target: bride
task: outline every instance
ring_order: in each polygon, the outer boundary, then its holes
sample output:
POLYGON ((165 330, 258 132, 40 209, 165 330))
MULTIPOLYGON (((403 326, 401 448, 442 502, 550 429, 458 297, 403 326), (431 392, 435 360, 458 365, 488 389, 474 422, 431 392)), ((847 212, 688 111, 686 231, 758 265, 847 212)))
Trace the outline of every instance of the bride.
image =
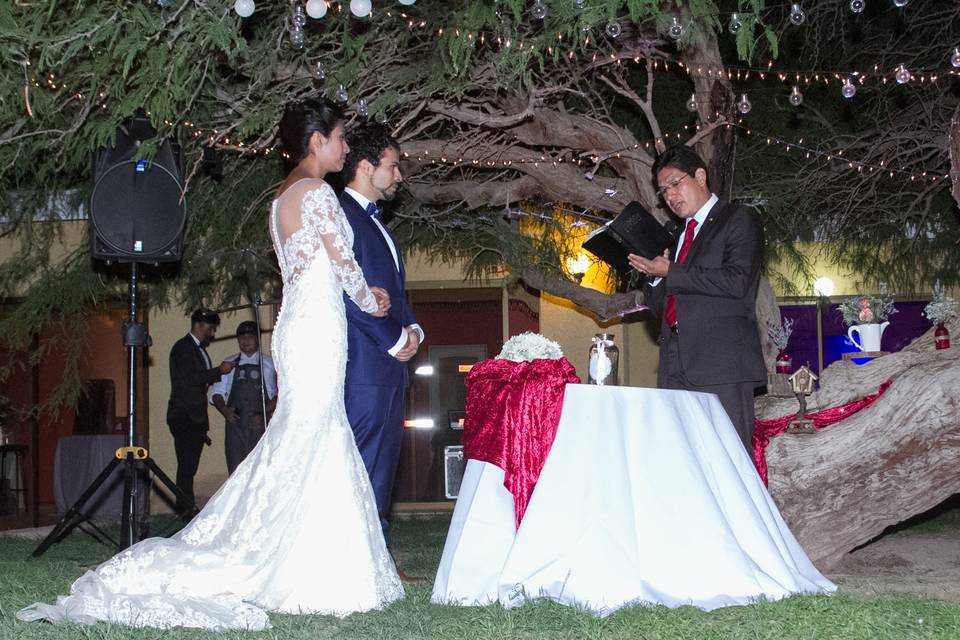
POLYGON ((342 167, 348 148, 344 140, 343 115, 326 100, 310 100, 287 107, 280 124, 280 137, 285 151, 296 164, 279 190, 270 213, 270 232, 282 274, 283 302, 272 339, 280 384, 277 408, 261 442, 194 519, 172 539, 149 538, 131 547, 75 580, 69 596, 61 596, 55 605, 36 603, 17 612, 18 619, 91 623, 105 621, 137 627, 194 627, 212 630, 270 628, 267 611, 336 615, 381 608, 403 596, 403 590, 383 538, 371 487, 345 415, 343 392, 346 350, 343 290, 366 312, 383 317, 391 304, 385 291, 367 285, 352 253, 352 233, 332 189, 322 177, 342 167))

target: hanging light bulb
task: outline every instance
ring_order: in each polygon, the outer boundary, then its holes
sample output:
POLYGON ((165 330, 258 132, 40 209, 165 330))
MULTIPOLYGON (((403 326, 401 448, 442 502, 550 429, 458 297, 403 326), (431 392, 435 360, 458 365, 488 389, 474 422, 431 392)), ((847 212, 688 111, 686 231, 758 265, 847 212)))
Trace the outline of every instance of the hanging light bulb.
POLYGON ((611 21, 606 25, 605 30, 606 34, 611 38, 616 38, 620 36, 622 32, 622 28, 619 22, 611 21))
POLYGON ((740 113, 744 115, 748 114, 752 108, 752 104, 749 99, 746 93, 742 93, 737 104, 737 108, 740 113))
POLYGON ((673 15, 671 19, 671 24, 668 30, 668 33, 671 38, 675 40, 680 40, 683 36, 684 32, 684 28, 680 21, 679 16, 673 15))
POLYGON ((848 99, 853 98, 856 94, 857 89, 851 78, 849 76, 843 80, 843 84, 841 88, 841 93, 844 98, 848 99))
POLYGON ((789 96, 788 101, 792 106, 797 107, 801 105, 803 101, 803 96, 798 85, 794 85, 789 96))
POLYGON ((896 7, 900 8, 905 7, 908 3, 909 0, 893 0, 893 5, 896 7))
POLYGON ((547 13, 547 9, 542 0, 535 0, 533 5, 531 9, 531 15, 533 19, 538 20, 542 20, 546 17, 547 13))
POLYGON ((734 35, 738 33, 742 26, 742 22, 739 17, 737 13, 732 13, 728 27, 729 32, 734 35))
POLYGON ((415 4, 416 0, 398 0, 401 5, 409 6, 415 4))
POLYGON ((303 28, 299 25, 295 23, 291 25, 289 32, 291 45, 295 48, 302 49, 305 44, 305 40, 303 28))
POLYGON ((900 64, 897 68, 895 75, 896 82, 899 84, 904 84, 910 81, 911 77, 911 73, 904 64, 900 64))
POLYGON ((322 62, 318 61, 315 65, 313 71, 313 76, 315 80, 322 81, 326 78, 326 72, 325 67, 322 62))
POLYGON ((325 0, 308 0, 306 3, 306 12, 309 17, 314 19, 318 19, 322 18, 326 15, 328 8, 325 0))
POLYGON ((383 124, 387 122, 387 116, 385 112, 381 111, 375 114, 374 119, 378 124, 383 124))
POLYGON ((365 118, 369 115, 369 111, 367 101, 362 97, 357 100, 356 111, 359 116, 365 118))
POLYGON ((297 25, 301 28, 306 25, 307 19, 303 6, 299 3, 294 3, 291 8, 291 20, 293 24, 297 25))
POLYGON ((951 65, 955 68, 960 68, 960 47, 954 48, 950 57, 950 61, 951 65))
POLYGON ((236 0, 234 7, 235 12, 242 18, 246 18, 252 15, 255 10, 255 4, 254 0, 236 0))
POLYGON ((697 103, 695 94, 694 92, 686 102, 686 109, 691 112, 697 112, 697 103))
POLYGON ((866 4, 865 0, 850 0, 849 7, 850 11, 855 14, 859 14, 863 12, 866 4))
POLYGON ((349 5, 351 13, 356 17, 361 18, 369 16, 372 9, 371 0, 351 0, 349 5))
POLYGON ((789 16, 789 22, 795 26, 801 26, 805 21, 806 15, 800 3, 793 3, 791 6, 791 10, 789 16))

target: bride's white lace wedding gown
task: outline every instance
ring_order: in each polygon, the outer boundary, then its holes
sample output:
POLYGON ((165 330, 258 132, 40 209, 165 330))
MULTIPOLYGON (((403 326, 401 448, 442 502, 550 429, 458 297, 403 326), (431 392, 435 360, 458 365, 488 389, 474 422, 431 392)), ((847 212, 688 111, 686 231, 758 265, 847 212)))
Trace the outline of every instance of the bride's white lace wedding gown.
POLYGON ((366 311, 376 311, 377 303, 352 256, 352 233, 332 189, 322 180, 306 179, 295 183, 273 203, 269 225, 284 284, 284 299, 273 336, 273 353, 281 382, 276 410, 260 443, 189 525, 171 539, 150 538, 131 547, 75 580, 69 596, 61 596, 55 605, 37 603, 17 612, 20 619, 92 623, 100 620, 138 627, 195 627, 212 630, 269 628, 267 611, 342 615, 382 607, 403 596, 403 590, 383 540, 373 494, 344 412, 343 391, 346 351, 346 328, 342 291, 366 311))

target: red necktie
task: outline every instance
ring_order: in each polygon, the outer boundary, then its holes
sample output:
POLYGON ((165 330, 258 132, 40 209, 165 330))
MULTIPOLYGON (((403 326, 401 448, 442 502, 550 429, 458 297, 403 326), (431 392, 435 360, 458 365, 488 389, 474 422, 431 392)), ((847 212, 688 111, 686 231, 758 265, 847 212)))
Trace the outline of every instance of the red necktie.
MULTIPOLYGON (((680 249, 675 261, 677 263, 683 263, 693 242, 695 229, 697 225, 697 221, 691 217, 687 223, 684 238, 680 249)), ((673 327, 677 322, 675 297, 672 293, 667 298, 664 315, 668 327, 673 327)))

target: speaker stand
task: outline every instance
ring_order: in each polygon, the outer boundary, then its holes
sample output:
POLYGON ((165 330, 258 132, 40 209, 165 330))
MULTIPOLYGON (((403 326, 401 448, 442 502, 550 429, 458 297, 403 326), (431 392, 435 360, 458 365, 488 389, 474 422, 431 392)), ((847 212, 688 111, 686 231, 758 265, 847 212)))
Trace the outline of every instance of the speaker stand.
POLYGON ((115 456, 85 490, 79 498, 32 553, 33 557, 39 557, 54 544, 61 540, 82 523, 87 523, 99 536, 79 527, 100 542, 105 539, 118 546, 118 551, 133 545, 141 539, 141 523, 138 517, 138 504, 141 498, 138 476, 143 468, 156 476, 173 495, 176 512, 183 518, 189 518, 197 513, 196 507, 150 457, 147 449, 136 445, 137 349, 151 346, 152 341, 143 324, 137 321, 138 286, 139 264, 133 261, 128 285, 129 315, 123 326, 123 342, 128 354, 128 421, 127 446, 116 449, 115 456), (86 504, 121 463, 124 480, 120 539, 119 544, 92 521, 84 510, 86 504))

